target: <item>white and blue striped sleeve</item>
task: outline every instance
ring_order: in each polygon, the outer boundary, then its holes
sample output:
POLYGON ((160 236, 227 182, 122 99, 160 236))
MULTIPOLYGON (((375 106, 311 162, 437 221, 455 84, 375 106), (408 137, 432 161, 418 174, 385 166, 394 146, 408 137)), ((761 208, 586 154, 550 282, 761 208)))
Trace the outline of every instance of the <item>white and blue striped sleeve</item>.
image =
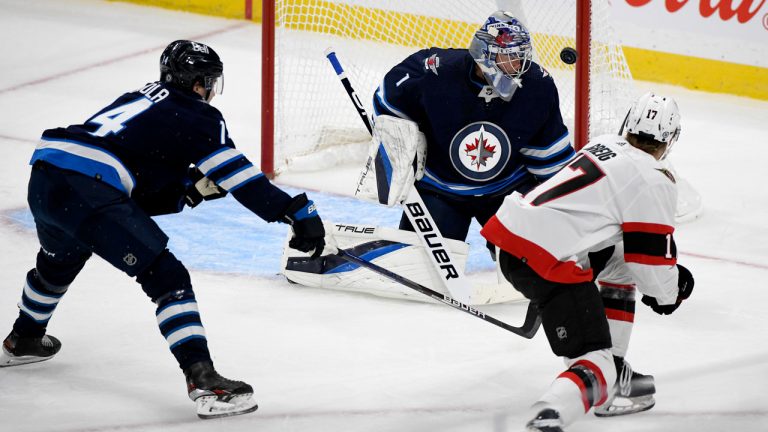
POLYGON ((232 147, 223 146, 194 164, 204 175, 229 192, 243 205, 266 221, 271 222, 280 220, 291 199, 289 195, 271 183, 265 175, 238 150, 232 147))

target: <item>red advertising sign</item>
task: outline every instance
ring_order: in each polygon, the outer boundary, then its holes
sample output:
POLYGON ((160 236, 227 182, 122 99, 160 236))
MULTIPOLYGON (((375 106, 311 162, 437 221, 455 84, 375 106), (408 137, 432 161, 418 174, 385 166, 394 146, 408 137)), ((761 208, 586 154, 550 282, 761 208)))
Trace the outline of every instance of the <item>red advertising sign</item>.
MULTIPOLYGON (((700 15, 705 18, 709 18, 717 12, 720 19, 727 21, 735 16, 739 23, 746 23, 754 18, 765 4, 766 0, 743 0, 739 1, 729 0, 700 0, 697 2, 700 15)), ((676 12, 688 4, 690 0, 664 0, 666 10, 672 13, 676 12)), ((626 3, 635 7, 642 7, 654 0, 626 0, 626 3)), ((764 26, 768 18, 768 14, 762 17, 764 26)))

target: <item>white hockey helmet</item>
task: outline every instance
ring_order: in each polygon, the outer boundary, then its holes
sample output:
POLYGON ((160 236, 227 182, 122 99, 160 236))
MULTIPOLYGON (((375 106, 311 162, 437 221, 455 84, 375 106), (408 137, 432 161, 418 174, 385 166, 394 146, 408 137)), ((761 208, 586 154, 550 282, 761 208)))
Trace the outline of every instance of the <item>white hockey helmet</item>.
POLYGON ((630 109, 628 113, 622 128, 627 133, 651 138, 659 142, 667 144, 665 152, 660 159, 665 159, 680 133, 680 115, 677 103, 670 97, 657 95, 652 92, 648 92, 640 97, 630 109))

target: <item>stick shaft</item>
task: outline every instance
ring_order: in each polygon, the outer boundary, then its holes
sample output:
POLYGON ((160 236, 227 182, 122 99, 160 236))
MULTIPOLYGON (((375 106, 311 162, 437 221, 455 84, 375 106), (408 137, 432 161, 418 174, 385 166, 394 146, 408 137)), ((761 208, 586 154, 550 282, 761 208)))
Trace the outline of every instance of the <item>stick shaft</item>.
POLYGON ((447 295, 439 293, 429 288, 352 254, 342 249, 339 249, 338 255, 349 262, 354 263, 384 276, 442 303, 469 314, 518 335, 528 339, 532 338, 536 333, 541 323, 541 319, 534 304, 529 304, 525 320, 522 326, 516 327, 503 322, 472 307, 455 300, 447 295))
MULTIPOLYGON (((427 251, 431 263, 436 272, 442 277, 443 283, 452 296, 457 297, 466 302, 470 301, 474 288, 469 284, 461 266, 448 250, 448 246, 428 209, 414 185, 403 204, 404 212, 414 230, 418 235, 420 241, 427 251), (443 257, 441 262, 437 260, 437 256, 443 257)), ((359 115, 365 124, 369 132, 372 133, 372 126, 365 110, 361 103, 333 49, 328 47, 325 53, 353 103, 359 115)), ((367 166, 370 166, 371 160, 369 159, 367 166)))
POLYGON ((369 118, 362 104, 352 86, 334 51, 329 48, 326 52, 326 56, 329 60, 348 95, 353 103, 359 115, 370 133, 372 133, 372 126, 369 118))

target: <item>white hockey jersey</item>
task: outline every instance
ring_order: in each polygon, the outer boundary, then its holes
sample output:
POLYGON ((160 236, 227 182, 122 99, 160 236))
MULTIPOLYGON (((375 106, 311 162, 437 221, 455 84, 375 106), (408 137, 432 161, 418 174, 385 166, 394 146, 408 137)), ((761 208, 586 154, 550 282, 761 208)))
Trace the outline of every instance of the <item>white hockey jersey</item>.
POLYGON ((674 178, 654 157, 632 146, 622 136, 604 135, 593 140, 560 172, 525 195, 515 193, 507 197, 495 216, 484 226, 482 233, 489 241, 525 262, 543 278, 560 283, 577 283, 593 280, 587 254, 624 241, 624 258, 640 289, 646 294, 657 298, 659 304, 674 304, 678 294, 676 261, 677 253, 673 235, 677 191, 674 178))

